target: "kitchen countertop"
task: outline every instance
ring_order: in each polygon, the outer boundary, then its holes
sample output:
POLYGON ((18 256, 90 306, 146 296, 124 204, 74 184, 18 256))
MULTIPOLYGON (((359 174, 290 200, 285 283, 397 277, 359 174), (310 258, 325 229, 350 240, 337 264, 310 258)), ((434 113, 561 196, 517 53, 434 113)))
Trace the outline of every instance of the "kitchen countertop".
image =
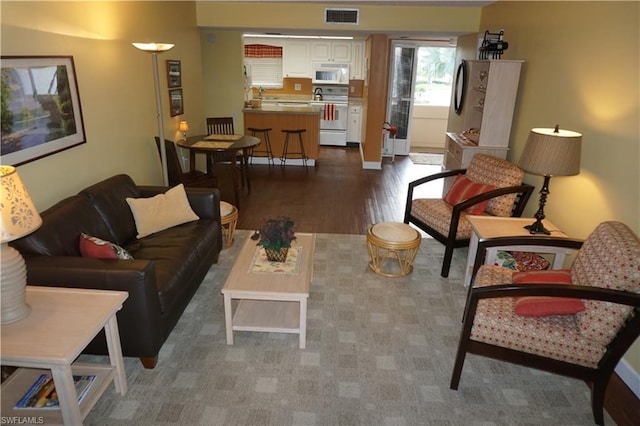
POLYGON ((248 113, 284 113, 307 114, 320 114, 322 108, 311 106, 276 106, 264 105, 260 108, 247 108, 243 109, 243 112, 248 113))

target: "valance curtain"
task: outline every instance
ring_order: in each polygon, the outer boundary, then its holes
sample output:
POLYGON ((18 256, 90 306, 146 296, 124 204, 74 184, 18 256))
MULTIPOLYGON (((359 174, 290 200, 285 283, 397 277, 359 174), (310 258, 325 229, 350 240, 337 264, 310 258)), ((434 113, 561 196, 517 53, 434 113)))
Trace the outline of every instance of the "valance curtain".
POLYGON ((260 44, 248 44, 244 46, 244 65, 248 73, 251 86, 258 87, 272 87, 270 88, 282 87, 283 55, 283 47, 260 44))
POLYGON ((278 46, 265 45, 261 44, 249 44, 244 46, 244 58, 282 58, 283 54, 283 48, 278 46))

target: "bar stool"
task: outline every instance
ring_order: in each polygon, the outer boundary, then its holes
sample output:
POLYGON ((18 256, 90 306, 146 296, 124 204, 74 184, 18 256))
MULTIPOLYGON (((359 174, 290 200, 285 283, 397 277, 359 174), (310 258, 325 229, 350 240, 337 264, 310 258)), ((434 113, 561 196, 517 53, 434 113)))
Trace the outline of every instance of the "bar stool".
POLYGON ((283 150, 282 156, 280 158, 281 166, 285 166, 287 157, 291 155, 297 156, 304 161, 303 162, 304 167, 307 167, 307 160, 308 158, 305 153, 304 148, 302 133, 306 132, 306 129, 283 129, 282 131, 285 135, 283 150), (289 151, 289 136, 292 134, 298 134, 299 151, 289 151))
POLYGON ((274 165, 274 158, 272 150, 270 141, 269 132, 273 128, 258 128, 248 127, 248 131, 250 131, 252 136, 257 137, 257 133, 261 133, 264 145, 264 149, 258 149, 254 148, 251 152, 251 156, 253 159, 254 154, 264 154, 259 156, 263 157, 267 157, 269 166, 274 165))

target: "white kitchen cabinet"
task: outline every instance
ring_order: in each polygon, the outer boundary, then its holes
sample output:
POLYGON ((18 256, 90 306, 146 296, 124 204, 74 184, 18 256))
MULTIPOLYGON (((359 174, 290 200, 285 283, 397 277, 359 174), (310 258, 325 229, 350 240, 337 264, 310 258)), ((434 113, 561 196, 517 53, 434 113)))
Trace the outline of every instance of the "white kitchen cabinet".
POLYGON ((283 76, 287 77, 304 78, 311 78, 312 74, 310 56, 310 45, 308 41, 288 40, 285 44, 283 50, 283 76))
POLYGON ((502 158, 506 158, 509 144, 512 122, 519 82, 521 68, 523 61, 517 60, 467 60, 467 84, 460 117, 450 121, 450 131, 446 133, 446 149, 444 165, 446 169, 466 168, 474 154, 479 152, 486 153, 502 158), (462 132, 471 128, 479 130, 479 136, 475 142, 462 136, 462 132))
POLYGON ((355 40, 352 43, 352 51, 350 67, 350 78, 360 80, 364 79, 364 55, 365 41, 355 40))
POLYGON ((333 62, 350 64, 352 56, 352 43, 350 40, 346 41, 339 40, 341 41, 321 40, 323 41, 315 41, 311 42, 311 62, 333 62))
POLYGON ((362 109, 362 105, 349 105, 348 114, 347 138, 347 142, 361 143, 361 137, 362 115, 361 113, 362 109))

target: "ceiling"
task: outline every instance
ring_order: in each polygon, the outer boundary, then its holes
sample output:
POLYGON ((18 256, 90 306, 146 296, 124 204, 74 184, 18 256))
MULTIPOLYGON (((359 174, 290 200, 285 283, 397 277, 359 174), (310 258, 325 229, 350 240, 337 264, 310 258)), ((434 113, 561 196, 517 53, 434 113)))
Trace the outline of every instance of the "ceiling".
MULTIPOLYGON (((260 2, 284 3, 288 2, 297 3, 314 3, 329 4, 352 5, 373 5, 396 6, 427 6, 450 7, 482 7, 495 2, 496 0, 489 1, 481 0, 433 0, 429 1, 419 0, 402 0, 398 1, 390 0, 329 0, 317 1, 313 0, 309 1, 291 0, 263 0, 260 2)), ((254 2, 257 0, 234 0, 234 2, 254 2)), ((206 1, 215 2, 217 1, 224 2, 229 0, 203 0, 206 1)))

